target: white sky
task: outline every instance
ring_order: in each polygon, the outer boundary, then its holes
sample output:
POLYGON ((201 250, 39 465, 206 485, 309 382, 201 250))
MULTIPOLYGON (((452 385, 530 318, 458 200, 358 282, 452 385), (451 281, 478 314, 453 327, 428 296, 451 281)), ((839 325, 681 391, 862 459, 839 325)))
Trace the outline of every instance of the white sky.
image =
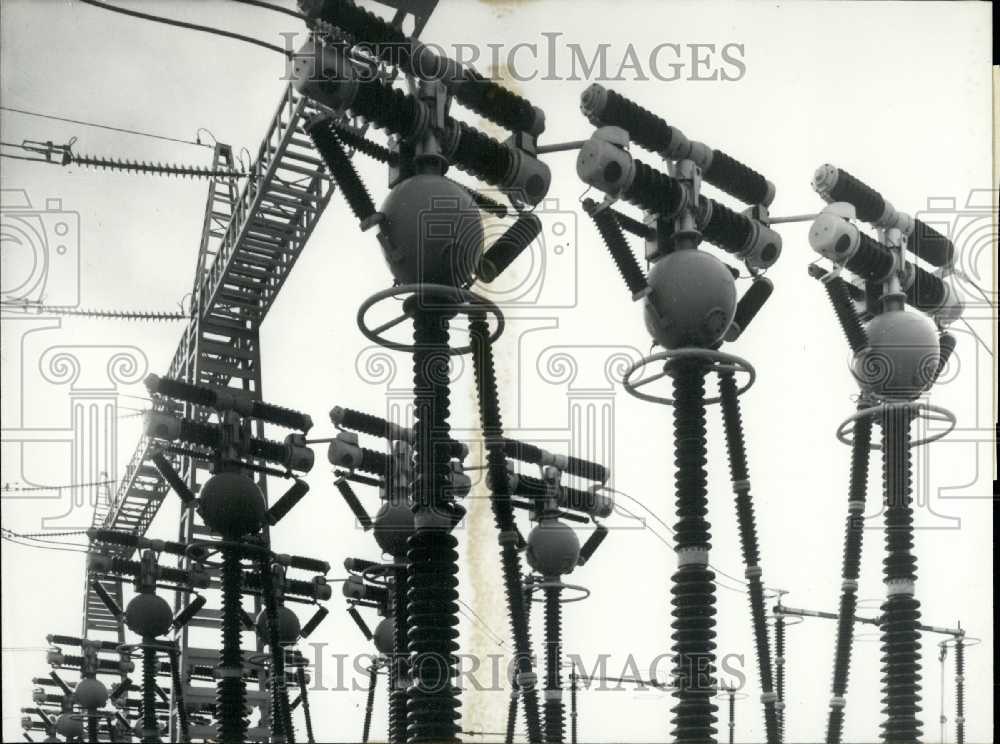
MULTIPOLYGON (((808 180, 823 161, 838 164, 872 184, 903 211, 919 212, 933 199, 954 199, 958 209, 936 219, 969 225, 965 268, 990 287, 996 234, 983 229, 989 211, 964 209, 971 189, 990 189, 989 6, 981 3, 605 3, 562 0, 480 3, 442 1, 422 36, 441 45, 534 42, 544 51, 544 32, 563 32, 562 44, 580 43, 589 55, 606 42, 609 60, 620 60, 630 42, 642 57, 660 43, 744 44, 745 76, 732 82, 634 80, 607 83, 701 140, 741 158, 777 184, 774 215, 806 213, 820 206, 808 180)), ((2 2, 2 105, 191 139, 202 125, 230 144, 255 151, 284 85, 279 56, 238 42, 125 18, 74 2, 8 2, 2 2)), ((759 381, 743 401, 766 584, 789 589, 788 605, 836 609, 849 452, 832 437, 838 422, 853 410, 845 344, 819 286, 807 276, 807 225, 781 226, 785 253, 771 272, 776 294, 735 351, 755 363, 759 381)), ((917 455, 919 596, 925 623, 964 626, 984 644, 967 654, 967 742, 992 741, 990 504, 993 359, 959 324, 958 372, 932 398, 958 414, 959 432, 917 455)), ((200 232, 206 187, 198 182, 3 161, 3 189, 25 189, 36 208, 52 197, 80 216, 81 306, 172 310, 189 289, 200 232)), ((542 215, 547 230, 576 221, 577 243, 547 270, 546 291, 577 297, 573 308, 522 310, 497 346, 507 426, 564 431, 568 394, 604 381, 600 363, 616 347, 648 349, 646 333, 590 223, 572 213, 582 189, 570 153, 549 156, 555 214, 542 215), (574 390, 539 379, 548 347, 566 347, 581 363, 574 390)), ((375 240, 360 231, 337 194, 262 330, 264 397, 311 413, 321 433, 333 403, 382 412, 387 388, 357 379, 354 362, 368 345, 353 323, 362 299, 390 282, 375 240)), ((618 675, 631 653, 642 667, 669 648, 668 584, 675 558, 649 531, 617 530, 575 579, 593 589, 589 601, 567 607, 565 649, 589 659, 609 653, 607 674, 618 675)), ((76 633, 80 627, 83 569, 79 555, 3 544, 3 740, 19 738, 17 709, 30 701, 30 677, 47 673, 43 651, 45 633, 76 633)), ((3 428, 66 428, 70 419, 68 389, 40 377, 38 357, 53 346, 136 346, 154 371, 165 371, 181 331, 180 324, 142 324, 67 318, 32 336, 3 316, 3 428)), ((672 524, 671 422, 669 412, 613 391, 615 484, 672 524)), ((339 562, 346 555, 376 557, 371 537, 354 528, 319 452, 308 498, 274 532, 276 548, 339 562)), ((824 734, 835 624, 814 620, 789 630, 787 741, 819 740, 824 734)), ((78 140, 77 152, 207 165, 208 150, 2 112, 2 140, 78 140)), ((584 741, 663 741, 667 738, 670 702, 652 691, 582 693, 579 730, 584 741)), ((476 501, 469 531, 462 532, 462 597, 506 640, 494 534, 487 509, 476 501)), ((737 705, 737 741, 763 739, 747 601, 736 592, 719 590, 719 653, 745 654, 750 700, 737 705)), ((131 3, 143 10, 248 33, 280 45, 279 32, 300 30, 293 19, 224 2, 131 3)), ((731 575, 742 574, 718 410, 709 408, 713 563, 731 575)), ((845 740, 874 740, 880 720, 879 645, 869 640, 855 645, 845 740)), ((578 95, 590 81, 534 80, 523 83, 522 92, 547 111, 546 142, 584 138, 592 129, 578 112, 578 95)), ((1 482, 50 484, 70 481, 69 445, 4 443, 1 482)), ((321 741, 359 738, 365 692, 314 692, 315 728, 321 741)), ((70 508, 69 497, 3 499, 3 527, 31 533, 70 508)), ((310 640, 327 644, 326 656, 370 651, 334 596, 331 616, 310 640)), ((502 731, 507 694, 465 695, 463 728, 502 731)), ((938 740, 939 672, 935 637, 924 643, 924 736, 938 740)), ((882 542, 877 516, 866 534, 860 598, 880 598, 882 542)), ((468 369, 453 394, 455 427, 474 424, 468 369)), ((124 469, 139 433, 139 418, 119 419, 118 466, 124 469)), ((463 623, 463 652, 497 652, 484 628, 463 623)), ((992 311, 981 304, 967 311, 971 324, 991 344, 992 311)), ((174 537, 176 510, 169 501, 150 533, 174 537)), ((365 162, 361 169, 378 201, 385 195, 385 175, 365 162)), ((71 530, 89 522, 89 512, 78 510, 53 523, 71 530)), ((385 694, 379 689, 373 732, 384 732, 385 694)), ((952 669, 948 661, 944 713, 952 719, 952 669)), ((396 388, 407 385, 409 361, 400 356, 396 388)), ((121 393, 144 395, 137 383, 119 387, 121 393)))

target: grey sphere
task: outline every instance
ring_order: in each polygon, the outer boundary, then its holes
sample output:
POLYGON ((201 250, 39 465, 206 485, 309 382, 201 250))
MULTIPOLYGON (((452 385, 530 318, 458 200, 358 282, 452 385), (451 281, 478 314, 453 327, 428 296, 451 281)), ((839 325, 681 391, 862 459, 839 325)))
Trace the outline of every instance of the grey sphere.
POLYGON ((574 530, 565 523, 555 520, 543 520, 528 534, 526 555, 527 560, 532 569, 546 577, 570 573, 576 566, 579 558, 580 546, 579 540, 574 530))
POLYGON ((648 273, 647 282, 651 291, 645 300, 644 315, 647 329, 657 343, 667 349, 686 347, 708 348, 722 339, 735 314, 736 296, 735 280, 727 267, 713 255, 699 249, 681 249, 667 255, 653 263, 648 273))
POLYGON ((55 727, 57 733, 68 739, 73 739, 81 737, 84 732, 84 728, 82 720, 69 713, 61 713, 56 720, 55 727))
POLYGON ((396 503, 384 502, 377 514, 374 521, 374 536, 377 543, 383 552, 393 556, 400 556, 406 553, 407 547, 407 541, 414 530, 414 516, 411 507, 405 503, 396 503))
POLYGON ((381 654, 387 655, 393 653, 393 644, 395 629, 394 620, 390 617, 382 619, 376 626, 373 636, 373 640, 376 650, 381 654))
POLYGON ((415 175, 399 183, 390 191, 380 210, 385 218, 381 228, 393 246, 396 256, 386 256, 394 278, 402 284, 431 283, 453 286, 464 285, 476 270, 483 252, 484 232, 480 212, 467 191, 445 177, 436 175, 415 175))
POLYGON ((74 691, 74 696, 77 704, 84 709, 98 709, 103 707, 107 703, 109 696, 108 688, 100 681, 95 678, 89 677, 83 677, 78 683, 74 691))
POLYGON ((127 605, 125 615, 125 621, 128 628, 139 636, 152 638, 166 634, 170 629, 173 617, 169 604, 160 596, 148 593, 141 593, 134 596, 127 605))
POLYGON ((940 359, 940 347, 938 337, 932 322, 920 313, 903 310, 890 310, 875 316, 867 326, 869 346, 854 357, 853 371, 860 385, 866 390, 881 398, 892 400, 913 400, 930 387, 940 359))
POLYGON ((209 528, 229 539, 237 539, 246 535, 257 533, 263 525, 266 517, 266 509, 264 497, 256 484, 246 476, 235 472, 224 472, 213 475, 201 488, 199 500, 199 509, 202 517, 209 528))
MULTIPOLYGON (((286 606, 279 606, 278 611, 278 631, 280 644, 294 644, 298 639, 301 628, 300 622, 296 614, 286 606)), ((267 645, 270 641, 270 630, 266 610, 261 610, 256 619, 256 628, 259 638, 267 645)))

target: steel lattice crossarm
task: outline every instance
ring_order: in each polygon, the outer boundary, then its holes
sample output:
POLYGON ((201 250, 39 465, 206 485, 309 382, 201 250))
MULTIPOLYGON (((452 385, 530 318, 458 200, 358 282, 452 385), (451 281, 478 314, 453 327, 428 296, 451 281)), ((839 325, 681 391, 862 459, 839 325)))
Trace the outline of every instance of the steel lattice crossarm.
MULTIPOLYGON (((303 130, 304 121, 320 112, 317 105, 297 95, 291 87, 284 90, 241 195, 237 195, 232 181, 214 179, 209 188, 191 319, 167 371, 167 376, 217 388, 237 384, 252 398, 260 397, 258 330, 333 193, 333 185, 303 130)), ((142 436, 111 503, 96 508, 92 526, 144 535, 169 489, 153 464, 150 438, 142 436)), ((88 580, 83 631, 119 632, 120 625, 109 615, 88 580)), ((217 145, 215 168, 233 162, 229 146, 217 145)), ((134 549, 123 546, 121 554, 127 558, 134 549)), ((105 587, 114 594, 121 591, 110 583, 105 587)))

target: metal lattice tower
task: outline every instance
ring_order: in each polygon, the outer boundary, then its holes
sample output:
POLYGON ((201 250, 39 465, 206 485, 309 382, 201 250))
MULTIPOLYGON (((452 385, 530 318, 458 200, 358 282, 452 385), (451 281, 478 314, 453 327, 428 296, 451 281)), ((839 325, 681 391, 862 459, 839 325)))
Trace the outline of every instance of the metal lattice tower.
MULTIPOLYGON (((191 318, 165 375, 203 385, 243 391, 248 398, 261 399, 260 327, 332 195, 333 185, 302 127, 307 118, 318 113, 318 107, 287 87, 283 92, 241 193, 230 178, 217 178, 210 181, 192 295, 191 318)), ((150 459, 153 452, 149 438, 142 436, 111 502, 96 509, 92 525, 143 536, 170 490, 150 459)), ((112 617, 90 586, 91 575, 87 576, 83 633, 85 637, 110 634, 120 642, 124 640, 124 628, 112 617)), ((192 648, 188 628, 179 633, 182 673, 186 675, 191 663, 208 655, 214 665, 218 650, 192 648)), ((209 532, 191 509, 184 509, 180 519, 179 540, 209 540, 209 532)), ((185 459, 173 463, 195 494, 209 473, 206 465, 185 459)), ((190 626, 218 629, 219 609, 203 609, 190 626)), ((215 146, 213 168, 232 169, 233 155, 228 144, 215 146)), ((122 601, 122 583, 102 579, 102 583, 115 600, 122 601)), ((202 690, 186 685, 185 696, 196 703, 202 690)), ((187 410, 184 415, 194 418, 206 416, 206 412, 187 410)), ((134 551, 122 547, 119 554, 127 558, 134 551)), ((182 609, 188 598, 181 596, 176 609, 182 609)))

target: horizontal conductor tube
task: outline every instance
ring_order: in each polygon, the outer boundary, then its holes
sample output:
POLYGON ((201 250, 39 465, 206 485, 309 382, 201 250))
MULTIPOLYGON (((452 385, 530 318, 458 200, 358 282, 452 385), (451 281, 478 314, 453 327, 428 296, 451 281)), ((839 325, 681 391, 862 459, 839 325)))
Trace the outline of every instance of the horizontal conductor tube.
POLYGON ((585 199, 582 203, 583 208, 592 219, 621 275, 634 298, 641 294, 647 287, 645 275, 638 261, 628 245, 618 221, 614 214, 607 209, 599 209, 599 205, 592 199, 585 199))
POLYGON ((529 212, 520 215, 516 221, 502 234, 484 254, 479 267, 479 278, 486 283, 492 282, 538 237, 542 229, 541 220, 534 214, 529 212))

